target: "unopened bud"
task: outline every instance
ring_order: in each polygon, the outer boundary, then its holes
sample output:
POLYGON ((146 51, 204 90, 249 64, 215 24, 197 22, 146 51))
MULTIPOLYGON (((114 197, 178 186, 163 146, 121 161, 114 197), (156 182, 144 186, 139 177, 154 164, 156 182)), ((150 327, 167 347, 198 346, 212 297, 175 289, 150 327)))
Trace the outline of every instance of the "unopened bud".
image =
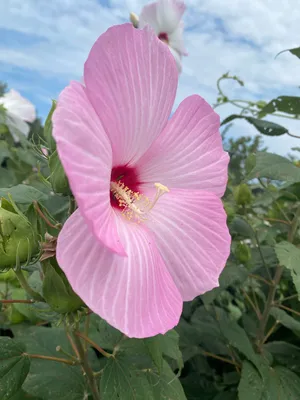
POLYGON ((251 190, 247 184, 242 184, 235 188, 234 192, 234 196, 235 200, 238 205, 244 206, 251 203, 252 199, 252 194, 251 190))
POLYGON ((17 263, 24 263, 28 261, 37 249, 38 245, 36 238, 31 225, 26 217, 20 213, 17 213, 13 208, 8 201, 3 199, 0 203, 0 270, 4 270, 10 268, 15 267, 17 263))
POLYGON ((138 28, 139 24, 139 18, 135 13, 131 12, 130 15, 130 20, 134 27, 137 28, 138 28))
POLYGON ((234 254, 238 261, 244 264, 246 264, 251 258, 251 251, 248 245, 242 242, 241 242, 237 244, 234 254))

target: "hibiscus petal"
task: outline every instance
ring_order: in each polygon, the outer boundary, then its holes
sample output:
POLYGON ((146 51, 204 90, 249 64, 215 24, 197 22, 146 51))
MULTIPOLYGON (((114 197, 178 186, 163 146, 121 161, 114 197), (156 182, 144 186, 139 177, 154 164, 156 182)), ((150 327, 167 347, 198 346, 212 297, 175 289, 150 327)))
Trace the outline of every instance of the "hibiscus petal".
POLYGON ((59 264, 64 271, 74 290, 92 310, 106 320, 110 324, 130 337, 143 338, 166 332, 177 324, 182 310, 182 299, 158 251, 152 234, 146 230, 146 227, 123 220, 121 215, 118 219, 119 234, 127 253, 129 257, 123 257, 111 252, 104 246, 95 240, 94 236, 90 234, 89 230, 79 212, 77 210, 66 222, 58 238, 57 257, 59 264))
POLYGON ((200 191, 189 191, 181 189, 174 189, 160 198, 152 210, 147 225, 155 234, 157 246, 173 279, 181 294, 184 301, 190 301, 198 295, 206 292, 218 286, 218 278, 225 265, 230 252, 230 237, 226 223, 226 215, 220 199, 212 193, 200 191))
POLYGON ((169 35, 169 46, 174 49, 181 55, 188 55, 184 45, 183 34, 183 23, 180 23, 176 29, 169 35))
POLYGON ((144 156, 136 163, 140 173, 140 180, 143 182, 160 182, 170 188, 181 188, 203 190, 213 192, 219 196, 223 195, 226 187, 227 179, 227 170, 229 159, 228 154, 223 151, 222 140, 219 131, 219 117, 213 110, 207 102, 199 96, 194 95, 185 99, 180 105, 168 123, 162 134, 144 156))
POLYGON ((6 118, 5 122, 14 138, 15 142, 19 142, 20 140, 19 135, 22 134, 27 137, 28 135, 30 130, 29 126, 26 122, 16 115, 8 111, 6 113, 6 118))
POLYGON ((59 98, 57 106, 53 116, 53 135, 56 141, 58 153, 67 175, 73 193, 76 199, 82 214, 96 237, 112 250, 119 253, 125 254, 118 236, 114 213, 110 205, 110 180, 112 165, 112 156, 111 145, 98 117, 86 96, 84 87, 76 82, 72 82, 70 86, 63 90, 59 98))
POLYGON ((157 3, 152 3, 144 6, 139 17, 139 22, 138 26, 142 29, 143 28, 147 26, 145 25, 150 25, 157 35, 161 33, 157 18, 157 3))
POLYGON ((164 43, 160 42, 150 28, 140 30, 133 28, 131 23, 112 27, 97 40, 93 47, 85 64, 84 77, 88 96, 102 122, 106 132, 110 139, 113 151, 113 165, 133 164, 146 151, 161 132, 166 124, 171 111, 177 89, 178 73, 173 58, 164 43))
POLYGON ((171 47, 169 47, 169 49, 171 52, 176 62, 177 68, 178 68, 178 72, 181 73, 182 71, 181 57, 179 53, 171 47))
POLYGON ((0 104, 3 104, 4 106, 10 113, 24 121, 30 122, 34 121, 36 117, 36 113, 34 105, 28 100, 21 96, 19 92, 18 92, 13 89, 12 88, 9 92, 5 93, 3 97, 0 97, 0 104))
POLYGON ((157 19, 159 26, 162 31, 170 34, 176 29, 179 24, 185 10, 185 6, 183 1, 177 0, 159 0, 157 3, 157 19))

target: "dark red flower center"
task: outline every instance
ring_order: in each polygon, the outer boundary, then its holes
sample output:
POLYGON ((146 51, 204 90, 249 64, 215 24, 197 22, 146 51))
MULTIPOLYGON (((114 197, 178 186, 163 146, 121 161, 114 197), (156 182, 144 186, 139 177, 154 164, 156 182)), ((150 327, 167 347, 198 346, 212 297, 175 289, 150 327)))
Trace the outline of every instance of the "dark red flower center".
MULTIPOLYGON (((139 187, 140 183, 137 171, 134 167, 129 167, 125 165, 126 166, 118 166, 113 168, 111 174, 111 182, 121 183, 125 185, 124 186, 129 188, 132 192, 139 192, 139 187)), ((111 201, 111 205, 116 208, 120 208, 120 205, 118 200, 112 191, 110 194, 111 201)))
POLYGON ((163 32, 161 32, 158 36, 159 39, 164 42, 168 44, 169 42, 169 38, 167 33, 163 32))

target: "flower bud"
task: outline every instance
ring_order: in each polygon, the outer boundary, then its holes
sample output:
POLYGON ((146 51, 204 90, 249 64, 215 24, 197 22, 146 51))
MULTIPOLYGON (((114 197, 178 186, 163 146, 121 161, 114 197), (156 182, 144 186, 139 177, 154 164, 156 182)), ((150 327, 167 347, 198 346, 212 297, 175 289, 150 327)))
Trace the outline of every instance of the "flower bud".
POLYGON ((234 196, 235 200, 238 205, 244 206, 251 203, 252 199, 252 192, 248 185, 246 184, 242 184, 235 188, 234 192, 234 196))
POLYGON ((69 186, 68 180, 65 174, 63 167, 59 158, 58 155, 57 151, 55 150, 49 159, 49 166, 51 174, 50 177, 50 181, 54 192, 57 193, 66 195, 70 195, 71 193, 69 186))
POLYGON ((44 279, 43 282, 43 296, 46 301, 55 312, 64 314, 65 313, 76 311, 79 308, 84 305, 82 301, 75 293, 72 289, 67 279, 64 274, 60 269, 57 264, 54 257, 43 262, 44 279))
POLYGON ((3 199, 0 202, 0 270, 3 270, 14 267, 18 263, 25 263, 30 259, 32 254, 38 249, 38 243, 32 228, 27 218, 19 212, 17 212, 7 200, 3 199))
POLYGON ((237 260, 242 263, 245 264, 251 259, 251 251, 248 245, 242 242, 239 242, 236 247, 234 253, 237 260))
POLYGON ((134 28, 138 28, 139 24, 139 18, 135 13, 131 12, 130 15, 130 20, 134 27, 134 28))

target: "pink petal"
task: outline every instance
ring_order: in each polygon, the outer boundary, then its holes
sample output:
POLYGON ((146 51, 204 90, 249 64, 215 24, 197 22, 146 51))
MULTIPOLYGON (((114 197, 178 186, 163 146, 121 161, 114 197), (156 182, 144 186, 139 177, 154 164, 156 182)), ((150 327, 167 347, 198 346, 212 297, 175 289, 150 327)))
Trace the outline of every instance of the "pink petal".
POLYGON ((110 205, 110 180, 112 165, 112 154, 110 142, 92 106, 87 98, 84 87, 76 82, 72 82, 70 86, 63 90, 59 98, 56 110, 53 116, 53 135, 57 143, 57 149, 69 181, 72 190, 82 214, 96 237, 112 250, 124 254, 123 249, 118 236, 114 213, 110 205))
POLYGON ((222 196, 225 190, 227 181, 227 168, 229 160, 228 154, 223 151, 222 140, 219 131, 219 117, 205 100, 199 96, 194 95, 185 99, 180 105, 168 123, 165 129, 161 135, 149 150, 139 161, 137 166, 140 173, 140 180, 143 182, 159 182, 171 188, 181 188, 203 190, 213 192, 219 196, 222 196))
POLYGON ((133 28, 131 23, 112 27, 97 40, 93 47, 85 64, 84 77, 88 96, 102 122, 106 132, 111 141, 113 152, 113 165, 133 164, 146 151, 161 132, 166 124, 171 111, 177 89, 178 73, 173 58, 164 43, 160 42, 151 29, 140 30, 133 28))
POLYGON ((66 222, 58 238, 57 257, 59 264, 64 271, 74 290, 92 310, 106 320, 110 324, 130 337, 143 338, 165 332, 177 325, 182 309, 182 299, 157 249, 153 235, 147 231, 146 227, 123 220, 121 215, 118 219, 118 227, 120 238, 129 257, 122 257, 111 252, 91 235, 80 213, 76 211, 66 222))
POLYGON ((4 106, 11 114, 20 119, 27 122, 32 122, 36 119, 36 114, 34 105, 28 100, 21 96, 19 92, 18 92, 13 89, 12 88, 9 92, 5 93, 3 97, 0 97, 0 104, 3 104, 4 106))
POLYGON ((182 296, 184 301, 189 301, 197 296, 218 286, 218 278, 225 265, 230 252, 230 237, 226 223, 226 215, 220 199, 212 193, 192 190, 174 189, 160 198, 152 210, 147 225, 155 234, 159 250, 172 277, 182 296))
POLYGON ((179 24, 185 10, 185 6, 183 1, 177 0, 158 0, 157 5, 157 18, 159 27, 162 31, 170 34, 176 29, 179 24))
POLYGON ((179 73, 183 72, 182 71, 181 57, 179 53, 171 47, 169 47, 169 49, 173 56, 176 62, 177 68, 179 73))

